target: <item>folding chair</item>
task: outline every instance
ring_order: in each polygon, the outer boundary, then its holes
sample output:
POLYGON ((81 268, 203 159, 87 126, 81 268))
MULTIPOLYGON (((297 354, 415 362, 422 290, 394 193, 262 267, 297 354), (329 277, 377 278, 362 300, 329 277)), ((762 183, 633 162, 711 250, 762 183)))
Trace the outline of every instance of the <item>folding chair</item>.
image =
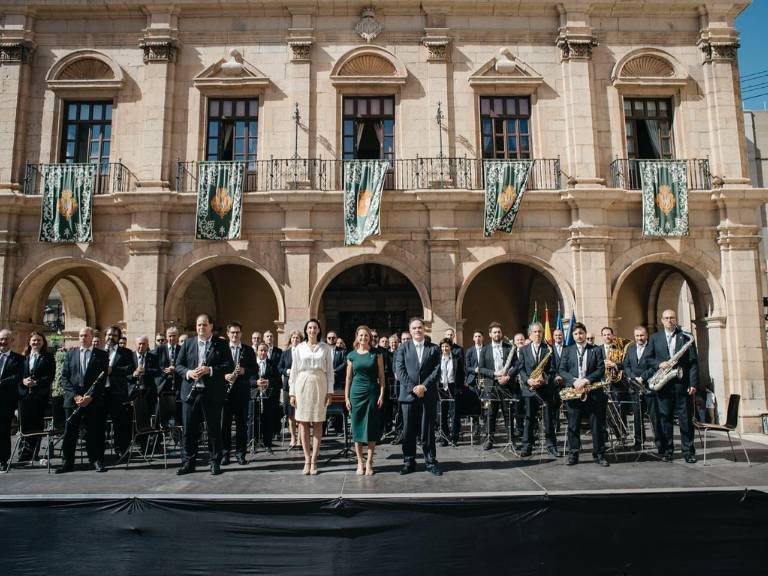
POLYGON ((694 426, 699 432, 701 438, 701 431, 704 431, 703 437, 704 455, 704 465, 706 465, 707 447, 707 433, 711 431, 726 432, 734 459, 735 463, 737 460, 730 433, 734 431, 738 434, 748 465, 751 465, 747 451, 743 443, 742 437, 738 428, 738 419, 740 403, 740 394, 731 394, 728 401, 727 414, 727 419, 725 425, 709 423, 702 423, 694 420, 694 426))
MULTIPOLYGON (((47 441, 46 443, 47 461, 47 470, 50 474, 50 463, 53 457, 53 450, 54 444, 52 441, 52 436, 56 435, 56 431, 52 421, 50 428, 46 428, 44 419, 44 429, 25 429, 24 423, 25 419, 23 415, 24 401, 18 401, 18 419, 19 423, 18 436, 16 441, 9 461, 12 462, 14 457, 18 452, 21 443, 24 439, 37 437, 41 438, 45 437, 47 441)), ((33 453, 32 465, 34 465, 34 455, 33 453)))

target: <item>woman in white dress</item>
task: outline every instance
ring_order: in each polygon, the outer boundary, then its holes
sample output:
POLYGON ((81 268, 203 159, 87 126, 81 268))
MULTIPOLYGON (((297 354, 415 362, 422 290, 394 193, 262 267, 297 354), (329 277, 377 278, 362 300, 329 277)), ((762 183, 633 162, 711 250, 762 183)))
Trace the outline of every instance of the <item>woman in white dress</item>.
POLYGON ((295 408, 295 419, 299 424, 299 432, 305 459, 303 474, 317 475, 317 463, 323 431, 323 425, 326 419, 326 409, 331 400, 334 386, 333 351, 328 345, 320 340, 322 334, 319 322, 315 319, 309 319, 304 328, 305 340, 292 349, 292 363, 289 381, 290 404, 295 408), (310 452, 310 426, 314 428, 310 452))

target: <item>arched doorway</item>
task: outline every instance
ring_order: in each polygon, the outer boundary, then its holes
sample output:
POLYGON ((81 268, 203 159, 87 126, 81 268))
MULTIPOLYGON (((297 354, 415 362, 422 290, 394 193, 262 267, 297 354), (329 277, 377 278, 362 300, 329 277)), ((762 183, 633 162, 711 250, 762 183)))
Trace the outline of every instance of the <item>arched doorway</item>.
POLYGON ((243 326, 243 337, 245 342, 250 342, 250 332, 255 331, 275 330, 279 316, 277 299, 272 288, 265 278, 255 270, 244 265, 226 264, 206 269, 187 282, 185 287, 169 297, 171 301, 166 314, 165 322, 175 322, 188 331, 193 331, 196 316, 201 313, 211 314, 217 330, 223 335, 226 323, 238 320, 243 326))
POLYGON ((29 276, 18 289, 12 308, 11 317, 19 332, 17 344, 22 345, 29 331, 41 329, 55 340, 62 338, 67 342, 76 342, 80 328, 91 326, 99 331, 114 323, 125 325, 125 315, 124 296, 119 286, 112 277, 96 266, 76 265, 68 268, 67 263, 59 262, 49 264, 29 276))
POLYGON ((424 306, 417 290, 405 275, 388 266, 372 263, 365 263, 347 269, 334 278, 323 292, 318 312, 318 316, 325 331, 334 329, 349 347, 354 339, 354 330, 358 325, 365 324, 378 330, 379 335, 388 335, 406 330, 409 317, 424 315, 424 306))
POLYGON ((548 277, 533 267, 520 263, 507 262, 493 265, 479 272, 471 281, 467 287, 461 302, 461 315, 464 320, 462 329, 464 345, 471 342, 472 331, 479 330, 487 337, 488 327, 490 323, 495 321, 501 323, 505 335, 510 338, 517 332, 527 333, 527 328, 537 308, 539 318, 543 323, 545 306, 549 308, 551 325, 553 329, 556 318, 558 303, 562 306, 562 299, 557 288, 548 277))
POLYGON ((723 381, 709 371, 709 332, 704 318, 713 305, 696 282, 684 271, 670 264, 656 262, 642 264, 627 274, 614 296, 614 317, 617 334, 623 337, 632 339, 634 326, 646 325, 651 334, 660 329, 662 312, 669 308, 676 312, 679 324, 684 331, 694 334, 699 358, 700 384, 714 384, 714 380, 723 381))

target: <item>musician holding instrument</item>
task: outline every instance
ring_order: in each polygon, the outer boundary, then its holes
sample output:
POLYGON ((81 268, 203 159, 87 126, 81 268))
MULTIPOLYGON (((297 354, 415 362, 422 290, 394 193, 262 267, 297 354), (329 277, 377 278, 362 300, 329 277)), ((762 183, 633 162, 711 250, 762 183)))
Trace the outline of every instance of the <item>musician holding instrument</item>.
POLYGON ((13 334, 9 329, 1 329, 0 334, 0 473, 8 472, 11 453, 11 427, 14 411, 16 410, 20 385, 22 380, 24 358, 19 354, 10 350, 13 334))
POLYGON ((605 371, 602 349, 586 342, 587 331, 584 324, 576 321, 571 332, 576 343, 564 349, 559 368, 559 374, 563 379, 565 388, 561 391, 561 398, 567 401, 568 413, 568 432, 567 437, 568 465, 574 465, 578 463, 581 444, 580 431, 582 416, 589 415, 593 444, 593 457, 596 463, 604 467, 610 466, 605 457, 605 427, 607 398, 602 381, 605 371))
POLYGON ((254 432, 254 437, 257 442, 261 440, 267 453, 273 454, 272 445, 275 432, 280 432, 279 401, 282 382, 279 367, 270 356, 267 343, 263 342, 257 347, 256 354, 254 373, 251 379, 251 397, 258 402, 258 409, 254 408, 254 414, 257 420, 257 428, 254 432), (258 439, 256 432, 260 432, 262 438, 258 439))
POLYGON ((642 417, 643 412, 648 413, 654 432, 658 429, 657 420, 656 393, 647 389, 647 379, 652 372, 647 365, 647 358, 649 354, 648 339, 648 331, 645 326, 639 325, 634 328, 634 343, 629 345, 624 356, 623 366, 625 375, 630 385, 629 394, 632 404, 634 432, 634 450, 641 450, 645 436, 645 429, 642 417))
POLYGON ((68 473, 74 470, 76 444, 79 437, 81 424, 86 424, 86 449, 89 461, 97 472, 104 472, 103 460, 105 439, 104 434, 105 385, 109 364, 109 356, 107 352, 93 346, 94 330, 90 327, 84 327, 79 332, 80 346, 69 349, 62 371, 62 386, 64 390, 64 408, 67 419, 62 444, 62 466, 56 470, 56 474, 68 473))
POLYGON ((554 381, 555 377, 553 350, 543 339, 544 329, 541 323, 535 322, 529 325, 528 333, 531 342, 518 351, 517 367, 522 384, 521 392, 525 413, 525 420, 521 456, 526 457, 531 456, 538 424, 539 411, 543 406, 544 427, 548 453, 557 458, 562 456, 557 448, 557 442, 555 432, 555 419, 557 414, 553 400, 557 394, 557 388, 554 381))
MULTIPOLYGON (((24 358, 22 380, 18 388, 19 400, 19 417, 21 429, 25 431, 41 431, 45 429, 45 414, 56 369, 55 356, 49 351, 47 341, 43 333, 33 331, 30 335, 24 358)), ((41 436, 30 436, 21 440, 18 463, 27 463, 37 458, 41 440, 41 436)))
POLYGON ((248 408, 250 401, 250 381, 254 371, 256 359, 254 349, 241 342, 242 332, 242 325, 238 322, 230 322, 227 326, 228 343, 234 369, 224 376, 227 385, 222 414, 222 465, 230 464, 230 454, 232 447, 232 437, 231 430, 233 419, 235 423, 235 456, 238 464, 245 465, 246 461, 248 414, 248 408))
POLYGON ((176 365, 176 372, 182 379, 181 395, 184 402, 183 407, 184 437, 182 452, 182 465, 177 471, 178 476, 195 472, 201 421, 205 419, 207 427, 210 461, 210 474, 215 475, 221 474, 221 415, 226 389, 225 375, 233 372, 234 364, 226 342, 213 336, 213 326, 210 316, 206 314, 199 314, 195 321, 197 337, 186 339, 180 350, 176 365))
POLYGON ((516 375, 514 349, 503 337, 502 325, 497 322, 492 322, 489 326, 489 334, 491 342, 484 347, 480 357, 478 374, 484 381, 483 400, 490 400, 488 418, 488 435, 483 445, 483 450, 491 450, 494 445, 494 439, 496 428, 496 419, 500 407, 507 430, 511 425, 507 398, 511 398, 513 379, 516 375))
POLYGON ((649 385, 656 390, 659 428, 657 432, 659 439, 659 448, 665 462, 671 462, 674 453, 673 420, 676 414, 679 421, 683 457, 686 462, 692 464, 697 462, 695 455, 693 421, 693 397, 697 393, 698 383, 698 361, 695 343, 692 334, 686 333, 678 326, 676 313, 672 310, 665 310, 662 314, 663 329, 653 334, 648 345, 647 365, 655 372, 649 379, 649 385))

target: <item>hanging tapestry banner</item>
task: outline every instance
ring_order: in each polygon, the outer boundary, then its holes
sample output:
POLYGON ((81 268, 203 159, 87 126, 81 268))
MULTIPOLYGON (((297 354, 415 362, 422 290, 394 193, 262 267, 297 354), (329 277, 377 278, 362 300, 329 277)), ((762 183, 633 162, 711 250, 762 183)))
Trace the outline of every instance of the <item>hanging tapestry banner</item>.
POLYGON ((687 182, 688 178, 686 161, 639 161, 639 166, 642 185, 642 196, 643 218, 642 230, 644 236, 667 237, 687 236, 689 232, 689 222, 687 182))
POLYGON ((41 219, 39 240, 43 242, 64 243, 87 243, 92 241, 92 211, 94 183, 97 176, 98 164, 50 164, 41 166, 42 184, 41 219))
POLYGON ((496 230, 511 233, 527 184, 533 162, 529 160, 484 160, 485 195, 484 236, 489 238, 496 230))
POLYGON ((197 208, 196 223, 196 239, 211 240, 234 240, 239 238, 241 233, 242 201, 242 195, 245 166, 244 162, 201 161, 199 165, 197 208))
POLYGON ((344 245, 360 245, 367 237, 380 234, 380 212, 382 192, 389 165, 388 161, 375 160, 346 161, 343 164, 344 178, 344 245))

